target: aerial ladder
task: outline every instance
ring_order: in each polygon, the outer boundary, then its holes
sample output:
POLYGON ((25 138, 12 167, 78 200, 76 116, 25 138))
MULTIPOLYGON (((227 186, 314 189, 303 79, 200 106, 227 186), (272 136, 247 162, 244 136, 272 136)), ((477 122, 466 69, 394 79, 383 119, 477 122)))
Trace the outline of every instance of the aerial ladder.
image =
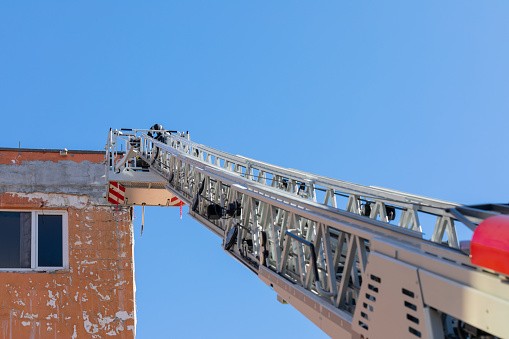
POLYGON ((106 149, 106 172, 109 183, 108 195, 111 203, 124 205, 189 206, 189 216, 222 239, 224 251, 255 274, 275 291, 280 302, 289 303, 332 338, 509 338, 509 204, 489 204, 468 206, 378 187, 361 185, 273 165, 238 155, 234 155, 191 141, 189 133, 165 130, 158 124, 149 129, 122 129, 109 131, 106 149), (459 241, 460 234, 469 234, 471 240, 459 241))

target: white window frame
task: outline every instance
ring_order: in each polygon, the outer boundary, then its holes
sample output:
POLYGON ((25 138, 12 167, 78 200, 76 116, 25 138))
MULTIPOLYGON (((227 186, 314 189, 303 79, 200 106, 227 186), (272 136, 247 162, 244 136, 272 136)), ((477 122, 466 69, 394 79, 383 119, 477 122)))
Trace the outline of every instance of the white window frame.
POLYGON ((59 210, 26 210, 0 209, 0 212, 4 212, 31 213, 31 268, 0 268, 0 272, 12 272, 53 271, 69 269, 69 252, 68 229, 68 212, 59 210), (57 267, 38 267, 38 215, 62 215, 62 262, 63 266, 57 267))

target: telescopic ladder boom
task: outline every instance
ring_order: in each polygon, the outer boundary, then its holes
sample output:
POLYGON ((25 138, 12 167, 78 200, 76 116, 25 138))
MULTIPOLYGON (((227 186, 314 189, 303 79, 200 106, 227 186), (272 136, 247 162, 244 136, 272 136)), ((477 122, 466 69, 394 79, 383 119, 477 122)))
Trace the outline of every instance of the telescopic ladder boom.
POLYGON ((333 338, 507 338, 509 333, 509 273, 489 265, 483 267, 473 264, 470 259, 470 242, 459 242, 458 233, 476 231, 479 225, 509 213, 509 206, 500 204, 468 206, 372 186, 364 186, 269 164, 237 155, 232 155, 191 141, 188 133, 163 130, 159 124, 148 130, 110 130, 107 143, 107 175, 110 183, 124 188, 125 198, 119 202, 128 205, 177 205, 181 201, 189 206, 189 216, 223 239, 223 250, 249 269, 276 292, 279 301, 289 303, 333 338))

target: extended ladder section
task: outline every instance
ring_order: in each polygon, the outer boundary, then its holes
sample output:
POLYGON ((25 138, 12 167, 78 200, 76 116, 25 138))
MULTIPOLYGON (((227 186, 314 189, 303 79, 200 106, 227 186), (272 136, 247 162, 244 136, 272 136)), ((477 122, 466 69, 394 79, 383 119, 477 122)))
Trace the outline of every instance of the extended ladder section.
MULTIPOLYGON (((164 188, 170 195, 158 200, 178 199, 189 206, 189 216, 223 239, 223 250, 248 268, 277 293, 279 301, 291 304, 330 336, 337 338, 509 338, 509 274, 472 264, 469 255, 469 242, 459 242, 462 234, 470 238, 473 232, 484 219, 509 212, 508 205, 489 205, 467 206, 377 187, 360 185, 272 165, 237 155, 233 155, 190 141, 189 134, 163 130, 157 125, 150 130, 110 130, 107 147, 107 171, 109 180, 127 187, 159 190, 164 188), (126 151, 121 154, 118 149, 122 142, 126 151)), ((141 198, 137 204, 154 204, 141 198)))

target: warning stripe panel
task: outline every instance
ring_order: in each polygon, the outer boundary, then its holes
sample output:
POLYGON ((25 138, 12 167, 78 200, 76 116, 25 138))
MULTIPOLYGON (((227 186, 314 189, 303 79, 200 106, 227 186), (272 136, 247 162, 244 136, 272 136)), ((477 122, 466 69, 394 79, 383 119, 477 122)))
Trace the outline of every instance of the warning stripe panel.
POLYGON ((125 197, 125 188, 117 182, 116 182, 111 181, 109 186, 108 195, 108 201, 113 204, 117 204, 124 203, 125 197))
POLYGON ((175 197, 173 197, 170 201, 167 206, 176 207, 180 206, 181 202, 183 207, 185 204, 186 206, 186 204, 182 202, 179 198, 175 197))
POLYGON ((118 199, 122 201, 124 201, 124 196, 119 193, 115 191, 110 189, 109 194, 112 195, 118 199))
POLYGON ((120 185, 116 182, 111 181, 110 184, 115 187, 119 189, 120 191, 125 192, 125 187, 124 187, 121 185, 120 185))

